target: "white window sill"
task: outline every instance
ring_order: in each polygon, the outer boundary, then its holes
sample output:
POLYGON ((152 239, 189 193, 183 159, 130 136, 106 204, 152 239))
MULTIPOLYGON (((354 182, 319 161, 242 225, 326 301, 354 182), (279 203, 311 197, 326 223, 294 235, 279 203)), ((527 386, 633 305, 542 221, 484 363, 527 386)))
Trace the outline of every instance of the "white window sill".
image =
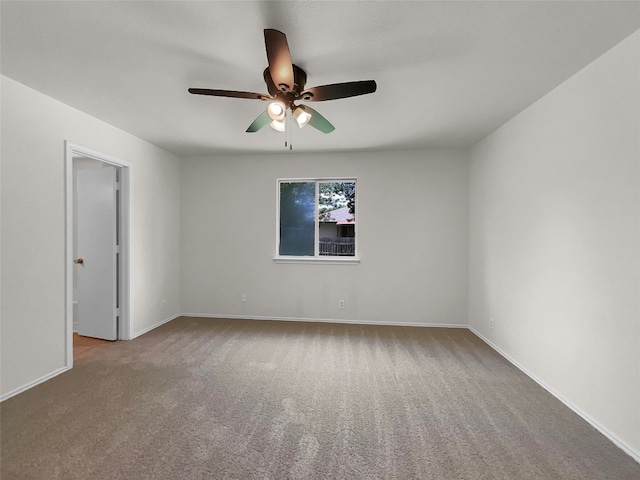
POLYGON ((332 257, 328 256, 316 257, 304 256, 300 257, 290 256, 277 256, 273 258, 274 262, 278 263, 311 264, 360 264, 360 259, 355 257, 332 257))

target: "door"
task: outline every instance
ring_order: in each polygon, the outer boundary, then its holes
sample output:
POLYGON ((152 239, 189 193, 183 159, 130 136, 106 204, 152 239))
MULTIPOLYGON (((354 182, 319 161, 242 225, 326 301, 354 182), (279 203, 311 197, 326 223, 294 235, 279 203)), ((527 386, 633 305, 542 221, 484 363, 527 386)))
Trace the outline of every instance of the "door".
POLYGON ((109 340, 117 340, 117 305, 118 273, 117 250, 117 195, 116 168, 112 166, 79 170, 77 178, 77 252, 78 258, 74 260, 76 264, 78 304, 77 309, 79 335, 109 340))

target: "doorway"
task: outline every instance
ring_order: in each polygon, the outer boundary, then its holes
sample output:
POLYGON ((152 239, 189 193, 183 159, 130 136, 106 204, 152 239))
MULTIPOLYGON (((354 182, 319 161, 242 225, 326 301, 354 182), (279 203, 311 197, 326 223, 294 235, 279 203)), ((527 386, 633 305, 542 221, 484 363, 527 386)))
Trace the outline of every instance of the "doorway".
POLYGON ((74 343, 78 345, 78 333, 88 339, 92 337, 110 340, 130 339, 129 304, 129 275, 130 257, 129 252, 131 163, 81 146, 66 142, 66 357, 67 367, 72 368, 74 359, 74 343))

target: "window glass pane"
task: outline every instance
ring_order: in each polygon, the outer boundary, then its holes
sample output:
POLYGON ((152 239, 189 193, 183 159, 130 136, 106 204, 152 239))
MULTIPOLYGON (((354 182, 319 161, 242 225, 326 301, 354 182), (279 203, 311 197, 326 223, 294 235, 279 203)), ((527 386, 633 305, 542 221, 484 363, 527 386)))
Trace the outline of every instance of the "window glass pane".
POLYGON ((314 256, 315 252, 314 244, 315 232, 315 182, 296 182, 286 183, 282 182, 280 186, 280 236, 279 255, 314 256))
POLYGON ((323 256, 355 256, 355 182, 320 182, 318 203, 319 217, 319 254, 323 256))

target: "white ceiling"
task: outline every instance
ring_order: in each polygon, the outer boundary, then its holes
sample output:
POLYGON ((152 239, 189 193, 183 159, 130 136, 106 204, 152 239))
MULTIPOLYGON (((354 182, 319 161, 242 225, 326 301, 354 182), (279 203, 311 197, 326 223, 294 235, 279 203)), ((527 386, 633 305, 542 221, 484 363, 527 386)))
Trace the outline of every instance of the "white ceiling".
POLYGON ((261 74, 267 64, 262 29, 274 27, 287 35, 293 61, 308 73, 307 87, 356 80, 375 79, 379 88, 375 94, 311 104, 337 128, 328 136, 310 127, 292 129, 292 142, 296 151, 332 151, 431 148, 471 146, 640 27, 640 2, 528 1, 425 1, 343 2, 311 1, 283 2, 97 1, 46 2, 1 1, 1 72, 9 77, 179 155, 202 155, 226 152, 264 152, 284 150, 284 135, 267 127, 251 135, 244 131, 267 104, 253 100, 188 95, 188 87, 228 89, 267 93, 261 74))

